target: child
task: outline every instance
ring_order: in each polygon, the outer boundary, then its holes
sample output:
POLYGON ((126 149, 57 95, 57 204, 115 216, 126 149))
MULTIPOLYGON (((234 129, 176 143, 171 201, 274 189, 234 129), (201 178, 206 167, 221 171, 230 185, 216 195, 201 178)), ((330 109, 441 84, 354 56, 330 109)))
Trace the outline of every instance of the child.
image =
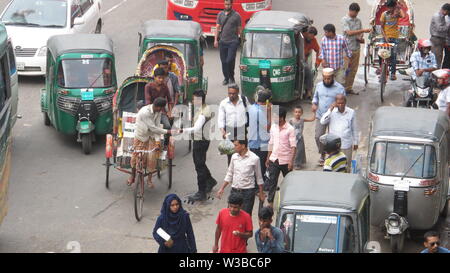
POLYGON ((296 155, 294 163, 294 168, 295 170, 299 170, 304 167, 304 164, 306 164, 305 145, 303 137, 303 134, 304 122, 311 122, 315 121, 315 113, 312 118, 308 119, 306 119, 302 118, 303 112, 303 108, 299 105, 297 105, 294 109, 294 117, 288 122, 294 127, 296 136, 297 144, 296 155))

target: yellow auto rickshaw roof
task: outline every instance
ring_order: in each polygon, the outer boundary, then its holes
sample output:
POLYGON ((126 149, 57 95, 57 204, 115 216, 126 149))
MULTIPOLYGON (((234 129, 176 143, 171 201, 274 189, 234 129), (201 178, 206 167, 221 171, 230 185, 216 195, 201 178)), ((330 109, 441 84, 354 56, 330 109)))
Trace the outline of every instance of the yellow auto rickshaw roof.
POLYGON ((365 181, 361 176, 354 174, 341 173, 317 171, 291 171, 284 179, 280 187, 280 207, 292 205, 301 206, 313 206, 331 208, 337 208, 352 211, 359 209, 360 205, 369 194, 367 185, 365 181))
POLYGON ((411 137, 422 138, 435 141, 439 141, 444 134, 449 130, 449 122, 447 116, 443 111, 420 108, 394 107, 385 106, 377 109, 372 120, 372 136, 388 136, 411 137))
POLYGON ((103 34, 65 34, 63 35, 55 35, 48 39, 47 43, 47 47, 52 53, 55 58, 63 54, 70 53, 104 53, 113 55, 114 53, 112 40, 107 36, 103 34))

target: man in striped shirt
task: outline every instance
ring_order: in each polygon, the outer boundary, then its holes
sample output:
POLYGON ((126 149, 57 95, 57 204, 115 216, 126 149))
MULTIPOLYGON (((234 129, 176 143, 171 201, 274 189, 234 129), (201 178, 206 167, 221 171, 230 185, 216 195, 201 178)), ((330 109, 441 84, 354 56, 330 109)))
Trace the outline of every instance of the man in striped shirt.
POLYGON ((319 58, 323 60, 322 63, 323 68, 333 68, 335 71, 335 77, 336 81, 343 85, 345 84, 344 54, 350 59, 352 56, 352 52, 349 47, 346 39, 341 35, 337 35, 335 26, 331 24, 328 24, 324 26, 325 35, 322 39, 321 44, 321 53, 319 58))
POLYGON ((341 144, 341 140, 338 136, 331 134, 326 134, 321 137, 320 140, 324 145, 324 149, 328 156, 325 161, 323 171, 330 172, 339 172, 346 173, 347 165, 347 159, 344 153, 340 149, 341 144))

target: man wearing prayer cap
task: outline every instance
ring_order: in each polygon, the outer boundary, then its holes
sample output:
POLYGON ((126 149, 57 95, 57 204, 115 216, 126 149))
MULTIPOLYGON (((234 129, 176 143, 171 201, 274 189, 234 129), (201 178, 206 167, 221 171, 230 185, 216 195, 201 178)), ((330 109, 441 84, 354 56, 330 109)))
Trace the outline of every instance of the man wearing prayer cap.
POLYGON ((319 138, 326 133, 329 125, 321 125, 320 120, 334 102, 337 95, 340 94, 346 95, 345 90, 343 86, 339 83, 335 81, 335 70, 332 68, 324 68, 322 72, 323 76, 323 82, 318 83, 316 88, 312 102, 312 111, 316 113, 315 140, 320 154, 319 165, 323 166, 325 154, 322 143, 320 142, 319 138))

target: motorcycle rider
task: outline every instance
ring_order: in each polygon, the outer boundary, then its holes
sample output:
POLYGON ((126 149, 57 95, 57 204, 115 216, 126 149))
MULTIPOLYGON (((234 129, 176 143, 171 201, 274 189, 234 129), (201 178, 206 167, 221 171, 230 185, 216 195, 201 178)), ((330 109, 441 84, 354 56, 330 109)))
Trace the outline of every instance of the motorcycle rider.
MULTIPOLYGON (((437 70, 437 65, 436 58, 433 52, 431 52, 432 46, 432 42, 428 39, 420 39, 418 43, 418 50, 411 55, 410 60, 413 71, 411 74, 411 79, 415 80, 419 77, 426 77, 427 81, 430 77, 433 71, 437 70)), ((411 92, 409 92, 409 96, 406 102, 406 106, 411 105, 414 99, 414 90, 411 92)), ((426 85, 429 86, 429 84, 426 85)))
POLYGON ((431 52, 432 46, 432 42, 428 39, 420 39, 418 43, 418 51, 414 52, 411 56, 411 64, 414 71, 412 75, 413 79, 415 79, 418 77, 425 76, 429 77, 431 72, 438 69, 435 55, 431 52))

